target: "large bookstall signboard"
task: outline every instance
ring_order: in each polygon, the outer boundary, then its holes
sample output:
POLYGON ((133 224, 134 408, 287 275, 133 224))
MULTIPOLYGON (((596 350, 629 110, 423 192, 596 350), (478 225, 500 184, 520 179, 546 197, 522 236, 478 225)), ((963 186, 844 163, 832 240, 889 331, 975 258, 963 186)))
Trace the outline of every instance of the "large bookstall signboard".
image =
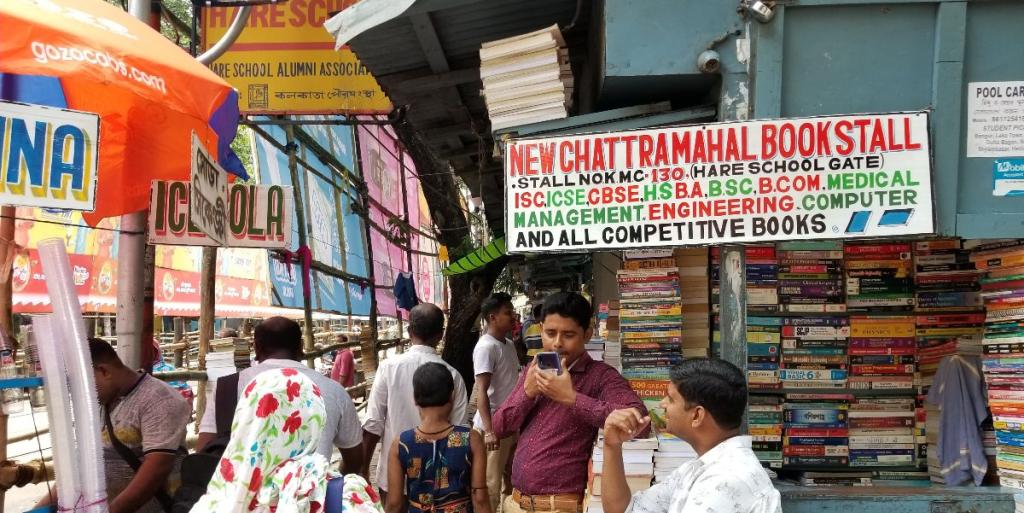
POLYGON ((505 153, 506 230, 509 253, 664 247, 809 239, 903 236, 932 233, 934 229, 927 113, 910 112, 725 123, 622 132, 517 140, 510 142, 505 153))

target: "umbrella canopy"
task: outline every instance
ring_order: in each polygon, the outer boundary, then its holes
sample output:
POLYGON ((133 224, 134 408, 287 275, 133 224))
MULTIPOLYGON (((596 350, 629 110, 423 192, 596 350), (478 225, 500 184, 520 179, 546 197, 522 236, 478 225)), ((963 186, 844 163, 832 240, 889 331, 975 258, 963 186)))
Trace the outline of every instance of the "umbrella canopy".
POLYGON ((0 93, 0 99, 23 101, 43 100, 50 105, 100 114, 98 182, 95 211, 84 216, 92 225, 105 217, 143 210, 148 207, 151 181, 189 179, 191 135, 194 131, 227 170, 244 177, 245 170, 230 149, 238 124, 237 92, 226 82, 153 29, 112 4, 99 0, 0 0, 0 93), (41 92, 40 87, 55 89, 41 92))

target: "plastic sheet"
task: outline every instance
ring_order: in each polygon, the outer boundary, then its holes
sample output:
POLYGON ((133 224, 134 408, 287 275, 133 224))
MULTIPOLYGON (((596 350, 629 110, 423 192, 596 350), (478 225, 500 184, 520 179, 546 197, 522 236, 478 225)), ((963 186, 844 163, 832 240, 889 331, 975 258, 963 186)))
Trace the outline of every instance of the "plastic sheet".
POLYGON ((105 473, 100 434, 99 408, 91 360, 86 351, 87 337, 64 240, 56 237, 39 242, 38 247, 39 258, 43 268, 54 314, 51 318, 51 326, 59 325, 55 330, 60 336, 73 402, 75 409, 75 433, 78 447, 77 464, 81 470, 82 510, 86 513, 107 513, 105 473))

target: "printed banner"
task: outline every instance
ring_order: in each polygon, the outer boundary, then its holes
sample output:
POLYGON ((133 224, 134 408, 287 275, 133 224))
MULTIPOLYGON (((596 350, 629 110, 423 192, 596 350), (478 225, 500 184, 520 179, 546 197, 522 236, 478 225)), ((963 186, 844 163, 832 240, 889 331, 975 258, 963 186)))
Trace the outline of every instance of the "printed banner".
POLYGON ((227 238, 227 176, 225 171, 218 165, 205 148, 194 131, 192 137, 192 149, 191 182, 189 201, 189 223, 195 225, 200 231, 208 236, 218 245, 224 246, 227 238))
POLYGON ((0 177, 0 203, 6 204, 90 211, 94 209, 98 156, 99 116, 93 114, 40 106, 0 101, 0 177))
MULTIPOLYGON (((396 316, 403 313, 398 307, 392 288, 400 273, 411 272, 406 251, 388 237, 402 235, 396 222, 403 219, 407 208, 412 212, 419 212, 419 192, 415 169, 411 160, 403 156, 396 136, 388 127, 365 125, 359 127, 357 133, 361 155, 361 167, 371 200, 369 218, 376 227, 371 227, 370 234, 376 284, 388 286, 376 290, 378 312, 383 315, 396 316), (404 175, 408 205, 402 205, 402 181, 404 175)), ((418 215, 410 214, 410 225, 419 223, 418 215)), ((415 275, 417 293, 421 287, 415 275)))
MULTIPOLYGON (((227 52, 210 65, 211 69, 239 91, 239 109, 245 114, 386 113, 391 111, 391 103, 370 73, 347 47, 336 52, 333 38, 322 26, 330 13, 340 11, 353 4, 356 0, 292 0, 286 3, 253 7, 246 28, 227 52)), ((202 14, 204 41, 212 44, 224 36, 238 8, 204 8, 202 14)))
POLYGON ((506 225, 509 253, 664 247, 805 239, 879 237, 930 234, 934 229, 927 113, 921 112, 740 122, 561 137, 516 140, 509 143, 505 153, 506 225))
MULTIPOLYGON (((321 161, 317 155, 303 144, 299 144, 299 157, 313 169, 304 171, 298 184, 292 184, 286 153, 279 152, 271 142, 257 137, 254 155, 261 182, 298 187, 305 205, 307 227, 299 227, 294 217, 289 223, 289 229, 293 232, 292 247, 296 244, 299 229, 309 229, 308 241, 314 260, 361 277, 366 277, 366 260, 361 219, 351 208, 352 202, 358 200, 358 193, 350 186, 346 186, 333 167, 321 161)), ((367 316, 370 308, 369 290, 313 270, 311 274, 313 289, 312 303, 314 309, 367 316)), ((303 307, 301 272, 300 267, 284 264, 274 258, 270 258, 270 277, 273 285, 272 300, 275 305, 296 308, 303 307)), ((350 127, 338 125, 325 125, 301 128, 345 166, 352 166, 354 158, 352 131, 350 127)), ((282 145, 285 140, 284 129, 274 126, 263 128, 282 145)))
MULTIPOLYGON (((291 243, 290 223, 293 212, 293 193, 290 187, 275 185, 251 185, 236 182, 228 188, 228 233, 226 244, 233 247, 289 248, 291 243)), ((149 244, 161 244, 195 246, 217 246, 216 242, 199 229, 191 218, 191 210, 188 206, 190 195, 190 183, 183 181, 154 181, 152 185, 148 238, 149 244)))

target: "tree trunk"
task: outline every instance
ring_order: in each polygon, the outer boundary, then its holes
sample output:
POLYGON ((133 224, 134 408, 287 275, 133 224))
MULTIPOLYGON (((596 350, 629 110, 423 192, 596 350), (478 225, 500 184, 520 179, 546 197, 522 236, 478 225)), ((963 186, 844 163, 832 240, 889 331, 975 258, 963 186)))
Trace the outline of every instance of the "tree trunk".
MULTIPOLYGON (((425 198, 431 213, 432 219, 437 228, 437 237, 448 249, 451 261, 455 261, 475 249, 464 243, 470 238, 470 227, 466 213, 461 206, 461 199, 454 175, 447 163, 437 158, 415 128, 404 119, 395 126, 396 133, 416 165, 425 198)), ((460 371, 468 386, 473 383, 472 352, 479 335, 478 318, 482 301, 492 292, 495 281, 507 264, 508 259, 503 257, 472 273, 449 277, 450 305, 442 355, 443 359, 460 371)))
POLYGON ((450 277, 451 300, 442 358, 460 372, 466 382, 467 390, 471 387, 474 379, 472 352, 480 335, 480 326, 478 319, 482 302, 492 291, 495 281, 508 262, 504 257, 491 263, 475 273, 458 275, 450 277))

